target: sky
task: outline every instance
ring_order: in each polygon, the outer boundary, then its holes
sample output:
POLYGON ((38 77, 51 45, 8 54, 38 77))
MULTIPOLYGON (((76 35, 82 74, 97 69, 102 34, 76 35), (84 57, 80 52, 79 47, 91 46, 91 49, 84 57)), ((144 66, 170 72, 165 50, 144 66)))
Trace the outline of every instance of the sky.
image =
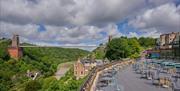
POLYGON ((26 42, 41 45, 93 45, 97 45, 107 42, 108 36, 112 35, 115 37, 125 36, 130 37, 150 37, 157 38, 161 34, 180 31, 180 0, 0 0, 0 37, 11 38, 14 33, 20 35, 21 42, 26 42))

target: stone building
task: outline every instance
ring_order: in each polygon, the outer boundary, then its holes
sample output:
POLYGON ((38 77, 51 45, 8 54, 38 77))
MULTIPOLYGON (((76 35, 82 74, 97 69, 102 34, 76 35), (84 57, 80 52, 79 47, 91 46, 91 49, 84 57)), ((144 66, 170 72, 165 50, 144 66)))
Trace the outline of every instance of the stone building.
POLYGON ((159 44, 157 48, 159 48, 160 52, 160 58, 170 59, 174 59, 175 58, 176 60, 176 57, 179 57, 179 50, 176 50, 180 47, 178 46, 179 40, 180 32, 175 32, 177 33, 173 32, 172 33, 166 34, 164 34, 160 35, 159 44))
POLYGON ((23 52, 21 46, 20 48, 19 39, 19 35, 13 35, 12 42, 11 46, 8 48, 8 51, 11 58, 18 59, 22 57, 23 56, 23 52))
POLYGON ((78 59, 78 60, 74 65, 74 74, 76 77, 76 79, 82 78, 86 76, 92 68, 96 66, 97 64, 95 63, 97 62, 91 59, 86 59, 88 58, 84 59, 78 59))
POLYGON ((176 37, 177 34, 178 36, 179 32, 175 33, 176 32, 171 32, 173 33, 165 34, 160 35, 160 49, 171 49, 172 48, 172 44, 174 40, 176 37))

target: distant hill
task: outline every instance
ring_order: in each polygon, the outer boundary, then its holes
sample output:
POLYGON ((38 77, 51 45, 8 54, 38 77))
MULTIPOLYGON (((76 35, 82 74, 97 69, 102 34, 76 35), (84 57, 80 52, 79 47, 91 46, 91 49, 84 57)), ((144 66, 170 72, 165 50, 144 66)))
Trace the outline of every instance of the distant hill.
MULTIPOLYGON (((89 52, 84 50, 73 48, 69 49, 69 48, 29 48, 23 48, 24 55, 23 56, 20 60, 15 60, 10 58, 7 51, 8 45, 12 44, 11 43, 11 41, 7 39, 1 39, 0 42, 0 91, 7 91, 11 90, 20 91, 25 91, 23 90, 26 86, 26 85, 30 78, 26 76, 27 74, 27 70, 29 70, 31 72, 39 72, 40 74, 37 79, 41 82, 43 81, 42 78, 45 78, 54 75, 55 72, 58 65, 59 64, 65 62, 72 61, 76 61, 78 57, 85 56, 89 54, 89 52)), ((30 45, 27 43, 23 43, 23 45, 30 45)))
POLYGON ((22 43, 19 45, 26 46, 37 46, 29 43, 28 43, 22 43))

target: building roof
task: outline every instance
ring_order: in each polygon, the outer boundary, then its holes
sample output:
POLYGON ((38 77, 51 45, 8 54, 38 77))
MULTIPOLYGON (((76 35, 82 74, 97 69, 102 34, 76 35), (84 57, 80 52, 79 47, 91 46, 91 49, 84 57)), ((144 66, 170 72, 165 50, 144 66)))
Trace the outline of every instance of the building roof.
POLYGON ((83 64, 87 64, 96 63, 96 61, 88 58, 84 58, 86 59, 80 59, 80 62, 83 64))
POLYGON ((161 36, 173 34, 177 34, 180 33, 180 32, 170 32, 172 33, 163 34, 159 35, 161 36))

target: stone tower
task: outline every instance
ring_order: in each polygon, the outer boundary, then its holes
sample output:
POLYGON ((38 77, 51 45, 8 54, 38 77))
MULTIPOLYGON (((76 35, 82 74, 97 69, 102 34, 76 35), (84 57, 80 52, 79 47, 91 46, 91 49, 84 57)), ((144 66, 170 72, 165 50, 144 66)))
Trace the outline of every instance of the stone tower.
POLYGON ((112 35, 109 35, 108 40, 108 44, 112 39, 112 35))
POLYGON ((8 48, 8 51, 11 58, 18 59, 22 57, 23 56, 23 52, 21 47, 19 45, 19 35, 13 35, 12 42, 11 46, 8 48))
POLYGON ((12 39, 12 45, 10 46, 15 47, 19 47, 19 35, 14 35, 12 39))

